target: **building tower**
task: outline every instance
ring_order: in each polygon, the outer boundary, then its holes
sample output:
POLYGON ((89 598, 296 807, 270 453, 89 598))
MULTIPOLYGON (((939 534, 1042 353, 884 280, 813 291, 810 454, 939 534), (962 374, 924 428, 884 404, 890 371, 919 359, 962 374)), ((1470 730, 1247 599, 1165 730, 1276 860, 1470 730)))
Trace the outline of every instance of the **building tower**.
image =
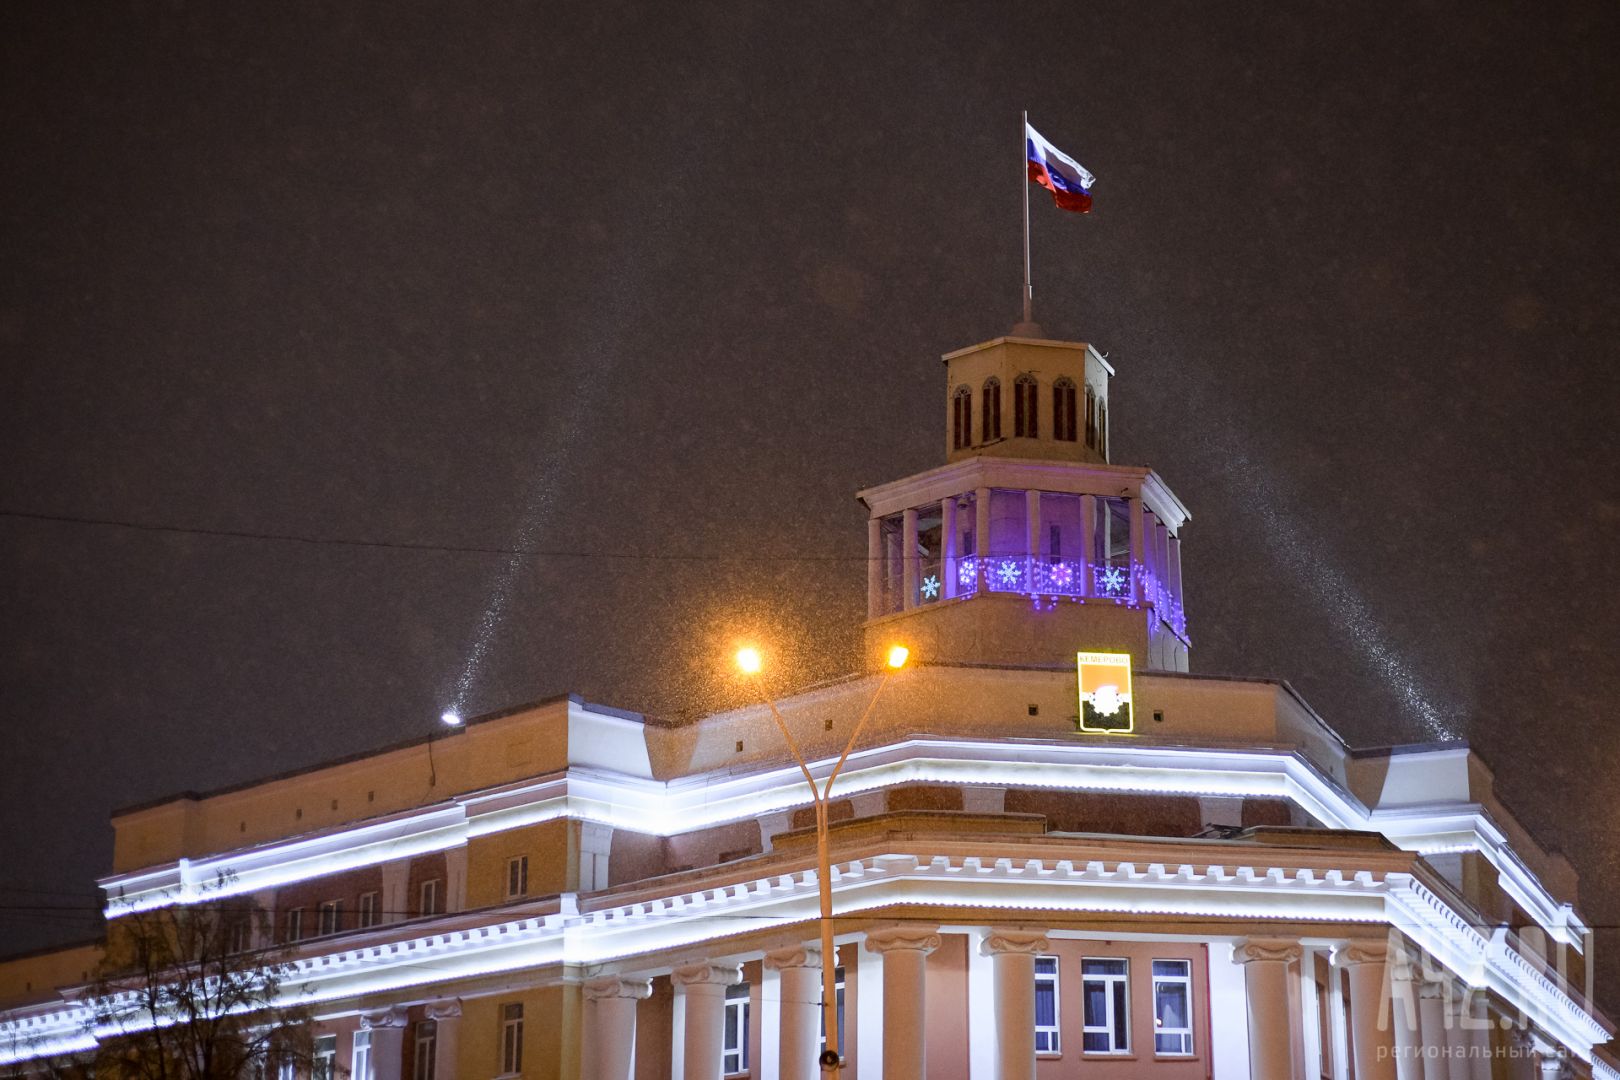
POLYGON ((1153 470, 1109 463, 1108 380, 1114 370, 1091 345, 1010 335, 945 354, 945 465, 858 493, 869 513, 867 654, 875 660, 894 639, 911 642, 932 662, 1071 667, 1078 651, 1129 652, 1138 668, 1183 672, 1189 667, 1179 537, 1189 512, 1153 470))

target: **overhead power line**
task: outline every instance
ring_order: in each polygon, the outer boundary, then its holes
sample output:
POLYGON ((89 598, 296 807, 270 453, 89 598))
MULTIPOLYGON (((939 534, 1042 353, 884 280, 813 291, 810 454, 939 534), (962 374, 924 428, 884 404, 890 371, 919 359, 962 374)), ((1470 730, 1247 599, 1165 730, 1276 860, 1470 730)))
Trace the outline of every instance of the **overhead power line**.
POLYGON ((438 544, 418 542, 314 536, 284 533, 208 528, 100 517, 33 512, 0 508, 0 518, 119 528, 137 531, 324 546, 493 555, 522 555, 551 558, 605 559, 628 561, 698 562, 867 562, 867 555, 805 554, 720 554, 685 552, 640 552, 438 544))

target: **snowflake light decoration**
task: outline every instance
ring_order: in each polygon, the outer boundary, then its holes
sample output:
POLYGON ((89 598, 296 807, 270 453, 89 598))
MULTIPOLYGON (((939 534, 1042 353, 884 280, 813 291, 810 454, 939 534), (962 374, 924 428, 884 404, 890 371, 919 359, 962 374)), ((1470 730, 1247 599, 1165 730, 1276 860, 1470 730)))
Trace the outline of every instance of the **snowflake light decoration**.
POLYGON ((1096 568, 1096 586, 1101 595, 1115 597, 1123 595, 1126 591, 1129 579, 1123 568, 1112 566, 1096 568))
POLYGON ((1008 559, 1000 562, 996 569, 996 574, 999 581, 1004 587, 1010 588, 1017 585, 1023 571, 1016 561, 1008 559))
POLYGON ((958 568, 958 579, 960 587, 970 590, 975 589, 977 582, 977 571, 976 560, 971 557, 961 559, 958 568))
POLYGON ((1067 589, 1073 585, 1074 573, 1072 567, 1067 563, 1058 563, 1050 568, 1049 577, 1052 584, 1061 589, 1067 589))
POLYGON ((923 579, 921 586, 922 597, 927 600, 932 600, 938 597, 940 590, 940 583, 939 578, 935 575, 929 575, 923 579))

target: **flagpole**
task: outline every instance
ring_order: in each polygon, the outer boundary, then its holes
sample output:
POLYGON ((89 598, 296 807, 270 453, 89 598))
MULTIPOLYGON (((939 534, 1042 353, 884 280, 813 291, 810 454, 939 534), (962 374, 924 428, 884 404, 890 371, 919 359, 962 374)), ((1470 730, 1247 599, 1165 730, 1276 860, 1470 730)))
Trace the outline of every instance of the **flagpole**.
POLYGON ((1029 203, 1028 154, 1028 115, 1026 109, 1022 115, 1021 138, 1021 187, 1023 214, 1024 273, 1023 294, 1023 324, 1032 324, 1032 284, 1029 203))

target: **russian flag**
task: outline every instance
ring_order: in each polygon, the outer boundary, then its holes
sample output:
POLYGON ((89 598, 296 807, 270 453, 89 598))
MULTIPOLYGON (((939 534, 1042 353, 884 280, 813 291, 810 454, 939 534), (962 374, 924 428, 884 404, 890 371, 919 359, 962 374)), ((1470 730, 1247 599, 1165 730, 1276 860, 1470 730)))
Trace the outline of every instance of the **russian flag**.
POLYGON ((1093 175, 1072 158, 1060 151, 1025 121, 1029 180, 1049 190, 1058 208, 1086 214, 1091 208, 1091 190, 1095 180, 1093 175))

